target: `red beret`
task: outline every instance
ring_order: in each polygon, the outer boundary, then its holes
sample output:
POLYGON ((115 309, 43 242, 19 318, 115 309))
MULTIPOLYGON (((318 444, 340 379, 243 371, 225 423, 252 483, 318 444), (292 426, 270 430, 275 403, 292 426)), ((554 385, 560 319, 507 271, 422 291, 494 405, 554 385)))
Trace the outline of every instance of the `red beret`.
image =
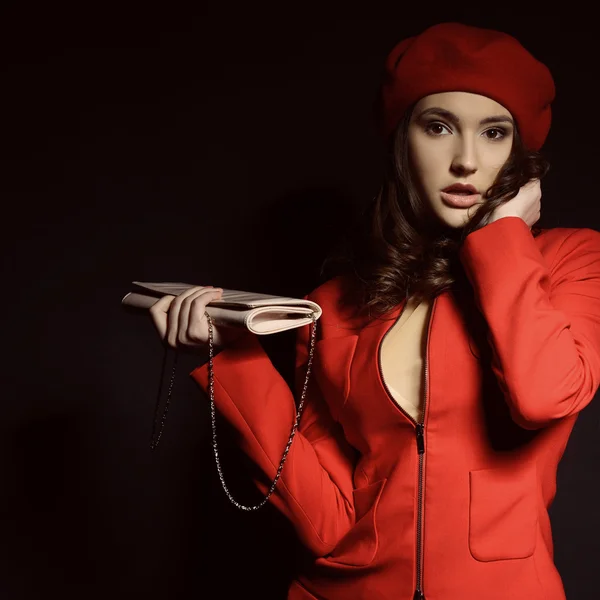
POLYGON ((384 80, 382 84, 379 109, 382 129, 386 138, 391 134, 409 106, 429 94, 453 91, 471 92, 489 97, 504 106, 515 118, 522 140, 527 148, 539 150, 547 137, 551 121, 551 103, 556 95, 553 79, 547 67, 536 59, 513 37, 505 33, 456 23, 442 23, 433 26, 416 36, 403 40, 395 46, 386 59, 384 80))

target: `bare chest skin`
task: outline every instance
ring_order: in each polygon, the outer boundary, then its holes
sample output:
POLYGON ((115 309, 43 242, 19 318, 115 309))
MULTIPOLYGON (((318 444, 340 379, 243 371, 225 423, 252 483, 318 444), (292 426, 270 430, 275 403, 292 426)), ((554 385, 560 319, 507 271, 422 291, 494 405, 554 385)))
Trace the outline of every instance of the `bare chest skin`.
POLYGON ((416 421, 420 421, 423 401, 423 378, 427 325, 429 321, 431 305, 427 300, 417 304, 413 300, 409 299, 399 319, 387 333, 382 342, 380 351, 381 367, 383 378, 395 402, 416 421))

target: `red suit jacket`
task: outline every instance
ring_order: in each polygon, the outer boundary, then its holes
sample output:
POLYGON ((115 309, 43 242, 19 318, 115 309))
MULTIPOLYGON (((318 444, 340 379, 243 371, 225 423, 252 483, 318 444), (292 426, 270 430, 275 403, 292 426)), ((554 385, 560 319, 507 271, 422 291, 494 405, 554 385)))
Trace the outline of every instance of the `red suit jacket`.
MULTIPOLYGON (((288 599, 426 600, 565 600, 563 586, 555 565, 548 509, 554 497, 558 465, 579 412, 592 400, 600 384, 600 233, 590 228, 553 228, 534 237, 523 219, 507 216, 469 234, 459 252, 467 286, 456 286, 433 299, 425 355, 424 422, 416 423, 393 401, 382 380, 378 355, 382 339, 399 316, 404 304, 395 307, 392 320, 357 317, 355 308, 343 302, 347 276, 332 278, 307 296, 323 307, 304 412, 271 502, 288 517, 315 560, 291 584, 288 599)), ((293 393, 253 335, 213 358, 215 405, 239 433, 242 448, 262 471, 255 483, 265 495, 274 477, 293 425, 296 412, 293 393)), ((310 329, 298 329, 295 396, 299 399, 306 372, 310 329)), ((208 395, 208 363, 190 373, 208 395)))

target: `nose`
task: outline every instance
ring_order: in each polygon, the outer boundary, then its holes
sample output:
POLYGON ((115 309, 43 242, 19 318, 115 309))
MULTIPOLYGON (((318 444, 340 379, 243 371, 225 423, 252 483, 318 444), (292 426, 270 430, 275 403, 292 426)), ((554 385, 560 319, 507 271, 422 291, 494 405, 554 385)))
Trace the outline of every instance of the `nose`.
POLYGON ((472 174, 477 171, 477 163, 476 146, 473 140, 466 136, 462 137, 458 136, 456 138, 456 145, 451 166, 451 171, 458 176, 464 176, 472 174))

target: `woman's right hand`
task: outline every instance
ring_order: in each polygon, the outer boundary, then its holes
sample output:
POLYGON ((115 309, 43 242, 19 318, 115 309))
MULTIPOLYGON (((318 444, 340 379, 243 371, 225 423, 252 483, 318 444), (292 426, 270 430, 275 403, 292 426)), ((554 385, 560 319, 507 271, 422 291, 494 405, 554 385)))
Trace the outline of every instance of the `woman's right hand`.
MULTIPOLYGON (((175 349, 182 349, 193 352, 205 352, 209 345, 209 335, 208 322, 204 313, 209 302, 219 300, 222 295, 222 289, 211 286, 197 286, 187 290, 176 296, 168 295, 161 297, 149 310, 154 325, 162 341, 175 349)), ((244 335, 252 335, 246 329, 231 327, 218 327, 213 324, 213 344, 218 351, 244 335)))

